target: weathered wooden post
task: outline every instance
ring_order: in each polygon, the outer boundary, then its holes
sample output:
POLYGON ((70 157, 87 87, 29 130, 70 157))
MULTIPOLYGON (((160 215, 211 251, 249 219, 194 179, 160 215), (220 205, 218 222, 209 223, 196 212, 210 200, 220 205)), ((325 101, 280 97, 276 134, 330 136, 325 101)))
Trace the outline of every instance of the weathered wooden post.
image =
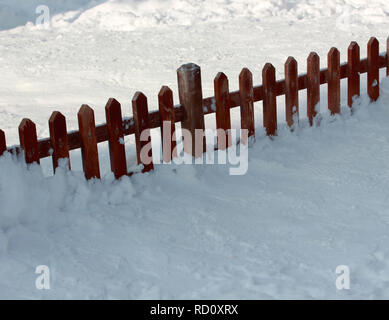
POLYGON ((206 150, 206 143, 204 133, 205 126, 204 121, 203 102, 201 79, 201 70, 199 66, 193 63, 189 63, 181 66, 177 71, 179 95, 180 104, 182 105, 183 109, 182 129, 188 130, 191 134, 191 141, 184 141, 184 151, 196 158, 201 157, 206 150), (196 130, 202 130, 202 139, 196 139, 196 130))
POLYGON ((80 136, 81 144, 81 149, 83 168, 86 179, 96 178, 100 179, 100 174, 98 152, 97 141, 96 137, 95 120, 94 113, 93 109, 86 105, 82 105, 78 113, 79 132, 80 136))

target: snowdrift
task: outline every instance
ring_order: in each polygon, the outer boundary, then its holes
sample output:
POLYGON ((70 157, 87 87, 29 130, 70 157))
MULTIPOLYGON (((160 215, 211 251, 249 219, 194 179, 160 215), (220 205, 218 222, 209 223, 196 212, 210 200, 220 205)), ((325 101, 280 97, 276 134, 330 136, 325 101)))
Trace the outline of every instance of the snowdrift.
POLYGON ((372 0, 367 3, 363 0, 322 1, 312 0, 293 1, 287 0, 218 0, 214 1, 198 0, 93 0, 36 0, 22 1, 0 0, 0 30, 3 30, 34 23, 37 16, 35 10, 37 6, 42 5, 48 6, 53 17, 53 25, 63 25, 63 20, 73 23, 113 30, 134 30, 138 28, 147 27, 178 25, 189 25, 210 22, 220 22, 238 18, 246 18, 258 22, 265 17, 282 17, 291 21, 307 19, 315 19, 325 17, 340 17, 340 23, 364 24, 384 22, 389 16, 389 3, 385 0, 372 0))
POLYGON ((389 159, 389 79, 385 79, 379 101, 371 104, 366 96, 357 101, 352 116, 347 106, 342 108, 342 115, 334 118, 324 113, 320 127, 311 128, 304 122, 293 134, 284 126, 274 142, 262 135, 249 152, 249 170, 246 176, 229 176, 225 166, 160 165, 153 174, 142 174, 116 181, 109 175, 98 181, 85 182, 82 173, 61 170, 53 177, 46 178, 37 165, 25 170, 24 165, 8 156, 0 158, 0 294, 0 298, 139 298, 156 299, 173 298, 387 298, 389 290, 381 280, 389 276, 389 252, 386 239, 389 231, 388 191, 389 159), (53 276, 52 289, 46 292, 37 291, 34 287, 35 266, 49 264, 53 276), (352 274, 352 290, 345 292, 335 290, 336 266, 345 264, 350 266, 352 274))
MULTIPOLYGON (((249 169, 247 175, 231 177, 225 166, 158 166, 155 172, 115 181, 109 173, 109 158, 106 146, 100 145, 104 176, 101 181, 85 182, 77 155, 71 154, 73 172, 62 170, 50 177, 51 160, 29 169, 9 156, 0 158, 0 298, 98 298, 162 299, 207 298, 217 299, 304 298, 388 298, 389 252, 387 241, 389 230, 388 192, 389 164, 389 84, 387 79, 382 83, 380 100, 371 104, 365 95, 355 103, 353 116, 346 106, 344 87, 342 93, 342 115, 332 119, 327 113, 326 90, 322 91, 322 121, 319 127, 309 128, 303 118, 300 128, 292 133, 284 126, 279 127, 279 136, 272 142, 261 132, 262 122, 261 105, 255 104, 257 142, 249 151, 249 169), (335 285, 336 269, 340 265, 349 265, 351 273, 351 291, 338 291, 335 285), (51 290, 37 291, 35 270, 38 265, 48 265, 51 272, 51 290)), ((24 1, 0 0, 0 128, 6 131, 7 145, 18 144, 17 126, 24 117, 31 118, 37 125, 39 138, 49 136, 47 121, 53 111, 61 110, 67 118, 69 131, 77 128, 77 111, 84 102, 94 108, 97 124, 105 121, 104 106, 109 97, 114 97, 123 105, 123 116, 131 116, 130 100, 135 91, 142 90, 149 97, 150 111, 157 108, 157 95, 162 84, 172 87, 177 103, 176 68, 185 63, 194 62, 202 67, 204 96, 213 96, 213 80, 218 71, 224 71, 229 77, 231 91, 238 88, 238 75, 244 66, 253 71, 255 85, 261 82, 260 71, 267 61, 276 67, 278 79, 284 78, 283 67, 288 55, 296 57, 301 73, 306 71, 305 60, 311 50, 324 57, 332 45, 340 49, 342 62, 346 61, 346 50, 352 39, 364 45, 371 36, 376 36, 383 45, 387 38, 389 5, 386 0, 297 1, 275 0, 228 0, 206 1, 192 0, 140 1, 34 0, 24 1), (34 24, 37 4, 50 6, 51 28, 41 31, 34 24)), ((305 92, 301 92, 301 115, 306 114, 305 92)), ((232 112, 232 127, 239 127, 239 113, 232 112)), ((133 141, 125 140, 127 152, 135 154, 133 141)), ((283 122, 284 110, 280 100, 278 119, 283 122)), ((211 116, 205 127, 216 126, 211 116)), ((365 80, 362 76, 361 92, 366 92, 365 80)), ((361 47, 361 58, 366 56, 365 47, 361 47)))

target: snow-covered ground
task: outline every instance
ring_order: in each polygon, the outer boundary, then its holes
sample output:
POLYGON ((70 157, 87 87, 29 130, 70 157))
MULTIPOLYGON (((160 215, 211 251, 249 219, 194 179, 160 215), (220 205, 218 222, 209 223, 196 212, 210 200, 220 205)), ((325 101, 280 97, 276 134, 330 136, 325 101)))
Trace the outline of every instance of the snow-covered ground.
MULTIPOLYGON (((326 112, 326 87, 323 85, 322 122, 319 128, 308 128, 304 120, 293 134, 281 125, 278 137, 272 141, 264 137, 261 127, 261 103, 256 104, 257 142, 249 151, 249 172, 243 176, 229 176, 225 166, 158 166, 154 172, 114 181, 109 173, 109 160, 106 144, 100 146, 100 160, 105 174, 102 181, 85 183, 80 168, 79 151, 71 152, 73 172, 60 172, 52 177, 49 159, 28 170, 8 156, 0 158, 0 298, 348 298, 388 298, 389 254, 389 220, 387 183, 389 175, 389 80, 385 78, 379 102, 370 105, 365 95, 357 102, 353 116, 345 106, 342 116, 332 120, 326 112), (51 271, 51 290, 41 292, 35 288, 35 267, 48 264, 51 271), (351 273, 351 290, 336 290, 337 265, 349 265, 351 273)), ((77 129, 77 110, 85 102, 95 109, 97 123, 105 122, 104 105, 110 96, 122 102, 124 116, 131 116, 130 101, 135 91, 141 90, 149 97, 150 109, 157 109, 157 93, 162 85, 170 85, 177 101, 176 70, 182 63, 195 62, 202 67, 204 97, 213 95, 213 78, 219 70, 229 75, 231 91, 238 88, 238 74, 244 66, 253 71, 255 84, 260 83, 261 70, 266 61, 276 65, 278 78, 283 78, 283 64, 290 54, 300 62, 300 71, 305 73, 305 61, 310 51, 318 52, 325 67, 327 51, 334 45, 341 50, 341 60, 346 62, 346 49, 351 40, 359 41, 364 57, 368 39, 374 35, 384 44, 389 28, 389 3, 385 0, 340 0, 336 1, 306 0, 225 0, 211 1, 189 0, 115 0, 107 1, 69 0, 0 0, 0 128, 5 130, 8 145, 18 143, 17 128, 22 118, 31 118, 37 125, 39 137, 48 137, 47 121, 52 111, 58 110, 66 114, 69 129, 77 129), (48 30, 35 27, 35 7, 44 4, 51 10, 51 26, 48 30)), ((126 137, 126 147, 130 162, 134 160, 133 139, 126 137)), ((239 127, 239 110, 234 110, 232 117, 233 127, 239 127)), ((301 92, 301 115, 305 114, 305 96, 301 92)), ((283 102, 279 98, 279 120, 283 119, 283 102)), ((214 116, 208 116, 207 127, 214 127, 214 116)), ((365 92, 365 76, 361 85, 365 92)))

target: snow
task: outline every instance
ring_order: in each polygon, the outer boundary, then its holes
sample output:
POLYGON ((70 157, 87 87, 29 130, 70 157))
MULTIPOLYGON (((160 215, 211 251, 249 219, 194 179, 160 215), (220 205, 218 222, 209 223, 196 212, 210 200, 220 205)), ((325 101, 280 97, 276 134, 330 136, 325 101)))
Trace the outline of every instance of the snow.
MULTIPOLYGON (((113 180, 106 143, 98 146, 103 180, 86 182, 83 177, 79 151, 71 151, 72 172, 60 169, 53 177, 50 158, 28 169, 9 155, 0 159, 0 298, 95 298, 99 299, 262 298, 388 298, 389 252, 387 248, 389 229, 388 201, 389 143, 389 79, 382 79, 380 101, 370 104, 365 94, 356 102, 352 116, 346 106, 345 85, 342 86, 342 115, 333 118, 326 111, 326 85, 322 90, 320 127, 309 128, 304 117, 292 133, 283 125, 279 125, 279 136, 272 140, 266 138, 262 128, 261 102, 255 104, 257 140, 249 150, 248 173, 241 176, 229 176, 229 165, 157 165, 154 172, 113 180), (51 272, 51 289, 43 292, 35 288, 35 270, 38 265, 48 265, 51 272), (336 269, 340 265, 349 265, 351 273, 351 290, 336 290, 336 269)), ((94 108, 97 123, 105 122, 105 102, 112 96, 122 103, 124 117, 131 116, 131 98, 136 91, 142 90, 149 98, 149 110, 157 110, 157 95, 162 85, 170 85, 177 101, 176 69, 190 61, 201 66, 204 96, 213 96, 213 77, 221 70, 229 77, 231 90, 238 89, 238 75, 244 66, 253 72, 255 85, 260 83, 261 70, 267 61, 276 66, 278 78, 283 78, 283 65, 288 56, 295 56, 299 63, 299 72, 305 72, 305 61, 310 51, 316 51, 322 58, 321 65, 325 66, 327 51, 334 46, 340 49, 342 62, 346 60, 346 49, 352 39, 360 42, 362 58, 366 55, 366 44, 371 35, 377 36, 382 45, 387 39, 389 3, 382 0, 297 1, 273 0, 265 1, 243 0, 200 1, 196 0, 136 1, 38 0, 22 1, 0 0, 0 128, 5 131, 8 145, 18 144, 17 127, 24 116, 30 118, 36 123, 40 139, 49 135, 47 122, 53 110, 61 111, 67 118, 68 130, 77 130, 77 111, 84 102, 94 108), (51 13, 51 27, 46 30, 34 26, 37 5, 48 5, 51 13)), ((134 139, 126 136, 125 141, 129 167, 136 168, 134 139)), ((239 127, 239 108, 232 111, 232 126, 239 127)), ((305 92, 301 92, 300 116, 306 114, 305 92)), ((279 123, 284 122, 283 100, 279 98, 279 123)), ((215 127, 214 116, 207 116, 206 127, 215 127)), ((158 148, 158 130, 153 130, 153 146, 158 148)), ((362 90, 366 93, 366 78, 362 75, 362 90)))

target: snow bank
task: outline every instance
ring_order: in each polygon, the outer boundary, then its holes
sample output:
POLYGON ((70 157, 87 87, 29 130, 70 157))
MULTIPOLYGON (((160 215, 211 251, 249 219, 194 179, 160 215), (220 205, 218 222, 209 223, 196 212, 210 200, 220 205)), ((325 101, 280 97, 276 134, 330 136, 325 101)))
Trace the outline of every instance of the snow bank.
POLYGON ((9 0, 0 0, 0 30, 5 30, 28 24, 36 23, 35 22, 40 13, 35 11, 38 7, 43 5, 48 7, 52 16, 60 15, 63 19, 66 12, 73 11, 76 13, 80 13, 86 10, 92 6, 104 2, 104 0, 31 0, 25 1, 17 0, 19 1, 9 0))
MULTIPOLYGON (((100 181, 85 182, 81 171, 79 150, 71 152, 72 172, 62 171, 50 177, 51 159, 42 160, 42 167, 27 168, 9 156, 0 158, 0 298, 255 298, 389 298, 389 291, 384 280, 389 277, 388 219, 389 126, 389 87, 386 79, 378 102, 370 105, 365 95, 355 106, 355 113, 351 116, 346 106, 335 120, 326 113, 326 86, 322 86, 322 122, 319 128, 309 128, 303 118, 300 129, 291 134, 284 125, 279 127, 279 136, 273 141, 265 138, 261 128, 261 103, 254 104, 258 139, 249 152, 249 170, 246 176, 230 177, 226 166, 158 166, 153 174, 141 174, 115 182, 109 173, 100 181), (43 263, 51 269, 51 290, 42 292, 35 288, 35 268, 43 263), (351 291, 337 291, 335 285, 335 269, 340 264, 349 266, 351 271, 351 291)), ((148 96, 150 110, 157 109, 157 93, 164 83, 173 89, 177 102, 176 69, 184 63, 195 62, 202 67, 204 97, 213 95, 213 80, 218 71, 228 74, 231 91, 238 88, 238 74, 244 66, 252 70, 255 84, 261 83, 260 72, 266 62, 272 62, 277 70, 277 79, 283 78, 283 64, 289 55, 295 56, 299 63, 299 72, 305 72, 306 57, 313 49, 321 56, 323 68, 329 47, 338 46, 345 62, 347 45, 354 39, 360 43, 364 58, 367 40, 374 35, 384 44, 388 35, 388 2, 378 0, 300 1, 226 1, 117 1, 48 0, 0 1, 0 128, 5 131, 8 145, 19 143, 17 128, 22 118, 27 117, 35 121, 40 139, 49 135, 47 122, 52 111, 59 110, 65 114, 69 130, 77 129, 77 111, 84 102, 94 108, 97 123, 105 122, 104 104, 110 96, 121 102, 124 116, 131 116, 131 96, 140 89, 148 96), (34 28, 35 6, 47 4, 52 12, 52 27, 47 30, 34 28)), ((101 144, 98 149, 103 172, 110 171, 107 145, 101 144)), ((134 141, 126 137, 128 160, 134 160, 134 141)), ((239 110, 231 112, 233 127, 240 126, 239 110)), ((306 92, 301 92, 301 115, 306 114, 306 92)), ((283 98, 278 103, 279 122, 284 122, 283 98)), ((207 129, 215 126, 214 116, 206 118, 207 129)), ((366 93, 366 77, 362 75, 361 90, 366 93)), ((342 101, 346 99, 346 87, 342 86, 342 101)))
POLYGON ((386 240, 389 230, 388 192, 389 166, 389 79, 385 79, 379 102, 370 104, 366 96, 356 102, 353 116, 344 105, 341 115, 334 118, 324 113, 320 127, 310 129, 305 120, 293 134, 284 125, 280 128, 278 137, 270 142, 259 129, 257 143, 250 149, 248 174, 244 176, 229 176, 226 166, 158 166, 153 174, 140 174, 117 181, 107 176, 101 181, 84 182, 81 173, 63 171, 47 179, 37 166, 27 169, 9 156, 0 158, 0 298, 174 298, 388 298, 389 290, 382 280, 389 276, 389 251, 386 240), (35 267, 42 264, 49 265, 52 276, 51 290, 43 292, 35 289, 35 267), (338 291, 335 286, 337 265, 349 265, 351 272, 351 291, 338 291))
POLYGON ((249 19, 258 23, 262 20, 271 17, 281 17, 291 22, 300 20, 315 19, 326 17, 339 17, 339 23, 380 23, 388 19, 389 13, 389 3, 385 0, 375 0, 367 2, 363 0, 331 0, 327 1, 315 0, 294 1, 286 0, 218 0, 214 1, 200 0, 170 0, 166 1, 152 0, 141 1, 125 0, 115 0, 106 2, 84 13, 77 22, 84 23, 88 22, 106 29, 115 30, 132 30, 142 27, 152 27, 164 25, 189 25, 207 22, 225 22, 237 19, 249 19))
POLYGON ((290 21, 294 21, 327 17, 338 17, 340 23, 377 23, 384 22, 389 16, 389 3, 385 0, 372 0, 367 3, 363 0, 330 0, 326 1, 314 0, 291 1, 287 0, 217 0, 213 1, 199 0, 83 0, 32 0, 26 1, 0 0, 0 29, 7 29, 23 25, 29 22, 35 22, 37 15, 34 11, 38 5, 45 5, 49 7, 53 18, 53 24, 64 27, 63 19, 72 24, 75 20, 77 25, 87 25, 104 29, 126 31, 146 27, 178 25, 189 25, 203 23, 228 21, 241 18, 258 21, 268 17, 282 17, 290 21), (75 12, 70 16, 66 16, 66 12, 75 12))

